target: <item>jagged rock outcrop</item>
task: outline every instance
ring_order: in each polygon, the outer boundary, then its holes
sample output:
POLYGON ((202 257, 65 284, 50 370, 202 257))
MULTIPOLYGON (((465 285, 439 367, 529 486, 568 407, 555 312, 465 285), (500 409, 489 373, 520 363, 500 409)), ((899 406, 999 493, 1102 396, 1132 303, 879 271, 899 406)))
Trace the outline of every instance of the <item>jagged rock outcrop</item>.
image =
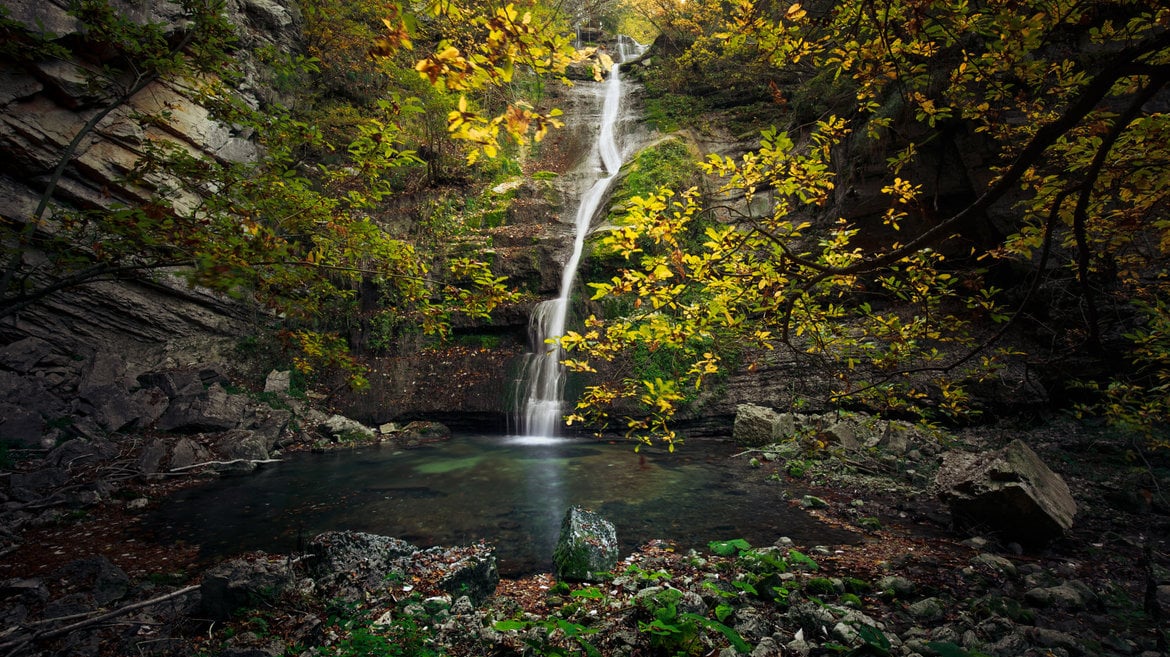
POLYGON ((323 598, 353 601, 385 594, 390 585, 415 578, 436 580, 439 587, 452 595, 467 596, 477 605, 494 592, 499 580, 494 550, 483 544, 452 548, 436 547, 424 550, 396 538, 354 531, 329 531, 316 536, 309 542, 308 549, 311 555, 307 563, 309 573, 316 583, 317 591, 323 598))
MULTIPOLYGON (((17 230, 28 222, 50 182, 52 173, 76 136, 84 134, 52 195, 52 205, 86 210, 143 203, 163 181, 133 182, 126 174, 134 169, 147 142, 166 142, 222 160, 240 162, 254 159, 258 152, 249 132, 213 119, 189 81, 157 79, 109 113, 87 134, 86 123, 110 108, 111 99, 97 92, 89 81, 100 72, 98 63, 47 58, 35 62, 0 61, 0 153, 0 220, 17 230), (141 121, 142 116, 158 115, 158 120, 141 121)), ((0 341, 14 341, 32 335, 53 343, 67 339, 75 348, 119 345, 168 344, 241 334, 248 315, 234 302, 191 288, 180 277, 163 274, 149 279, 98 282, 58 292, 0 322, 0 341)), ((243 74, 235 91, 254 108, 277 99, 266 68, 258 64, 253 52, 263 44, 289 53, 299 45, 301 18, 296 4, 287 0, 230 0, 224 9, 236 30, 236 57, 243 74)), ((6 2, 7 18, 48 35, 53 42, 70 43, 82 37, 84 27, 64 0, 6 2)), ((161 25, 163 32, 177 39, 189 23, 179 2, 142 3, 112 0, 112 10, 132 23, 161 25)), ((106 426, 133 421, 134 409, 107 408, 106 426)), ((30 249, 23 256, 27 270, 52 267, 42 253, 30 249)), ((194 348, 206 354, 212 350, 201 344, 194 348)), ((47 223, 37 230, 52 229, 47 223)))

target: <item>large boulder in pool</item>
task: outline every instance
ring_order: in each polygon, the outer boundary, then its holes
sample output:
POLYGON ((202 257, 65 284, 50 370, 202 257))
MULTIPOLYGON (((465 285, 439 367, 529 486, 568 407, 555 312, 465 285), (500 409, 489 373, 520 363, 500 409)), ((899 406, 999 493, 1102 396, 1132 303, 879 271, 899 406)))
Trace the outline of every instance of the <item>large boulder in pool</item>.
POLYGON ((419 551, 417 547, 399 539, 354 531, 330 531, 318 535, 309 542, 308 551, 311 556, 308 560, 309 571, 323 597, 340 599, 348 602, 364 599, 367 593, 375 593, 386 588, 387 581, 404 579, 409 568, 411 555, 419 551))
POLYGON ((559 539, 553 555, 554 565, 557 578, 564 581, 602 581, 602 574, 612 570, 618 561, 618 546, 615 526, 597 513, 574 505, 567 512, 563 520, 559 539))
POLYGON ((1019 440, 1015 440, 1006 447, 990 454, 970 455, 960 452, 947 453, 936 477, 935 484, 941 498, 949 505, 955 524, 960 527, 994 532, 1002 538, 1035 547, 1059 537, 1072 526, 1077 507, 1065 481, 1048 467, 1033 450, 1019 440))

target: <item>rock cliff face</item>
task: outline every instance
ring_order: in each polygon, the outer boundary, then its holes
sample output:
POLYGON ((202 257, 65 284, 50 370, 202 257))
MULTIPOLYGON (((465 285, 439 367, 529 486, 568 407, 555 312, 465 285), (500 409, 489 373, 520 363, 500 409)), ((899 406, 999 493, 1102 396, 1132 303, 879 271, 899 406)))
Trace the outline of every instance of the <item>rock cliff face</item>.
MULTIPOLYGON (((249 161, 258 155, 249 133, 214 120, 207 109, 194 100, 191 81, 162 79, 152 82, 103 117, 91 131, 85 125, 110 107, 111 101, 91 89, 96 63, 46 59, 26 63, 0 62, 0 192, 0 220, 17 232, 32 217, 72 140, 82 136, 52 195, 52 206, 86 210, 141 203, 149 199, 152 189, 126 179, 149 143, 162 140, 223 161, 249 161), (139 117, 163 112, 161 120, 143 121, 139 117)), ((161 276, 149 280, 93 284, 52 295, 46 302, 30 306, 0 323, 0 340, 8 342, 32 335, 53 342, 67 341, 86 350, 142 351, 240 334, 244 325, 245 311, 231 302, 190 288, 177 277, 161 276)), ((246 102, 258 108, 277 98, 252 53, 263 44, 285 51, 295 48, 301 31, 297 5, 287 0, 229 0, 225 9, 236 30, 239 63, 243 76, 237 90, 246 102)), ((5 3, 10 19, 47 35, 52 43, 73 45, 84 40, 84 25, 68 11, 66 0, 12 0, 5 3)), ((186 21, 179 3, 116 0, 110 5, 123 17, 136 24, 158 23, 169 37, 183 31, 186 21)), ((42 253, 31 251, 24 255, 26 268, 49 264, 42 253)))

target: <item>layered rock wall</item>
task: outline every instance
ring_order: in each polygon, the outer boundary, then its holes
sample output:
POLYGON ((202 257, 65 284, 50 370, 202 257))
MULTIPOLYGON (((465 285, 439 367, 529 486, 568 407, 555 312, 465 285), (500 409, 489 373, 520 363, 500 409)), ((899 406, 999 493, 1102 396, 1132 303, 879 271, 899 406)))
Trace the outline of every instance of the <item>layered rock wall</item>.
MULTIPOLYGON (((54 172, 63 158, 69 161, 51 194, 51 205, 39 230, 51 231, 54 208, 89 210, 134 205, 148 201, 162 181, 130 182, 127 178, 150 143, 164 141, 225 162, 251 161, 259 155, 249 130, 215 121, 208 109, 195 100, 194 87, 205 81, 165 79, 154 80, 124 103, 117 104, 90 84, 101 71, 98 64, 78 58, 68 62, 50 58, 31 62, 0 61, 0 193, 0 219, 10 235, 21 232, 54 182, 54 172), (106 113, 91 131, 87 123, 106 113), (80 136, 72 153, 69 145, 80 136)), ((66 341, 83 352, 104 349, 139 352, 146 346, 160 347, 240 334, 247 318, 243 307, 190 287, 178 276, 164 275, 146 279, 92 284, 59 292, 0 321, 0 340, 11 342, 31 335, 53 342, 66 341)), ((237 33, 236 54, 243 75, 236 89, 246 103, 258 108, 278 98, 253 54, 262 45, 293 51, 300 40, 300 12, 291 0, 230 0, 224 8, 237 33)), ((43 36, 48 42, 97 59, 83 47, 86 27, 68 11, 65 0, 6 0, 8 18, 43 36)), ((185 30, 187 22, 179 3, 114 0, 110 4, 119 15, 138 25, 159 24, 169 36, 185 30)), ((44 253, 27 251, 24 255, 24 271, 54 270, 44 253)))

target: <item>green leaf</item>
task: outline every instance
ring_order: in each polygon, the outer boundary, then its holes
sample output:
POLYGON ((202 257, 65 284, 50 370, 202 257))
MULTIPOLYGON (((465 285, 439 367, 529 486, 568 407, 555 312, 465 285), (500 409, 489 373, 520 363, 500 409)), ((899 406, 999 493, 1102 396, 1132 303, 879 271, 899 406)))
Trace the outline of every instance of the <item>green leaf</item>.
POLYGON ((713 541, 709 543, 709 549, 715 554, 721 556, 733 556, 739 551, 750 550, 751 546, 746 540, 737 538, 727 541, 713 541))
POLYGON ((858 625, 856 628, 860 637, 866 646, 883 656, 888 655, 891 644, 887 637, 879 630, 871 626, 865 625, 858 625))
POLYGON ((716 630, 724 635, 735 649, 742 653, 747 653, 751 652, 752 648, 737 631, 721 622, 693 613, 685 613, 680 616, 680 620, 693 621, 710 629, 716 630))
POLYGON ((576 590, 571 592, 571 597, 576 597, 590 599, 599 599, 604 596, 603 592, 597 587, 588 587, 576 590))
POLYGON ((529 628, 529 623, 525 621, 511 620, 503 620, 502 621, 498 621, 493 625, 494 629, 501 631, 520 630, 529 628))
POLYGON ((790 550, 788 554, 788 559, 794 563, 803 565, 814 571, 819 569, 819 565, 812 559, 806 555, 796 550, 790 550))

